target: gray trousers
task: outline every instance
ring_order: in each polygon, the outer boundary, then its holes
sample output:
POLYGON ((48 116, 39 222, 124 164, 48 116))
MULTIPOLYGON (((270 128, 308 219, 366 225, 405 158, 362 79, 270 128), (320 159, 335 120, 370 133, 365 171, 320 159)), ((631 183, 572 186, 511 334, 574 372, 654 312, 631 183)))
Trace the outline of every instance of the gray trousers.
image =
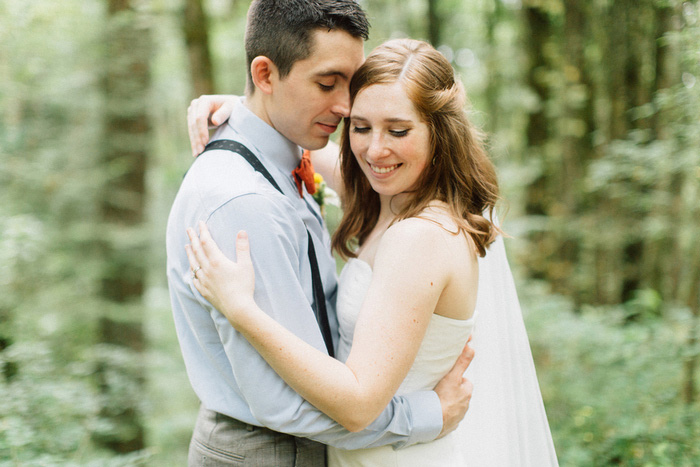
POLYGON ((221 467, 225 466, 276 467, 326 467, 326 448, 323 444, 304 438, 299 438, 260 427, 250 425, 204 408, 200 407, 195 427, 190 444, 188 462, 189 467, 221 467))

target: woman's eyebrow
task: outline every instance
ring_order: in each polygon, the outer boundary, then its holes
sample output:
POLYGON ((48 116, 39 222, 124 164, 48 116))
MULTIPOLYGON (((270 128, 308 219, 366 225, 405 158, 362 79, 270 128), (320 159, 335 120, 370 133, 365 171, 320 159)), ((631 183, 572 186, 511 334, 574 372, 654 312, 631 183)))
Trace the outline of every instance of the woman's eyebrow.
MULTIPOLYGON (((384 122, 393 123, 412 123, 412 120, 408 119, 395 117, 390 117, 392 118, 387 118, 383 120, 384 122)), ((352 120, 367 121, 369 120, 365 117, 358 115, 351 115, 350 118, 352 120)))

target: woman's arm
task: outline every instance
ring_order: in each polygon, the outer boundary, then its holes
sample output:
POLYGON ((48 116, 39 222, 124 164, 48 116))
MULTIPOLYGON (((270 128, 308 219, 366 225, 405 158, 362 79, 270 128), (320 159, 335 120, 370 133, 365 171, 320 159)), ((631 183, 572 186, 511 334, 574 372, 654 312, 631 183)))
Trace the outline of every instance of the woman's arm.
POLYGON ((253 300, 254 283, 247 236, 239 234, 237 246, 237 263, 228 260, 216 247, 205 225, 200 225, 200 240, 192 230, 187 231, 193 244, 187 249, 191 265, 202 267, 197 272, 196 287, 250 342, 284 380, 304 398, 349 430, 358 432, 373 421, 392 398, 412 365, 440 295, 450 278, 442 266, 444 253, 433 247, 443 243, 434 241, 437 228, 425 221, 409 220, 395 224, 386 232, 374 261, 372 281, 357 322, 352 349, 346 365, 317 350, 288 331, 259 309, 253 300))
MULTIPOLYGON (((188 132, 193 156, 197 157, 204 149, 209 140, 209 126, 218 126, 225 122, 231 115, 235 102, 240 97, 233 95, 203 95, 191 101, 187 111, 188 132)), ((342 179, 340 175, 339 160, 339 146, 330 140, 325 148, 311 151, 311 156, 315 171, 321 174, 329 187, 342 197, 342 179)))
POLYGON ((315 172, 321 174, 329 187, 342 197, 343 186, 341 177, 339 156, 340 148, 335 142, 329 140, 328 144, 322 149, 311 151, 311 157, 315 172))

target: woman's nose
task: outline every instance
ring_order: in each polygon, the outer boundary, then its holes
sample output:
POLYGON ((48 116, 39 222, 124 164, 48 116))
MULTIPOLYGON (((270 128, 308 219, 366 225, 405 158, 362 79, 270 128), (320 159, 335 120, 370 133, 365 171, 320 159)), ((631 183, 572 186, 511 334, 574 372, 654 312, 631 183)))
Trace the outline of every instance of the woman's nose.
POLYGON ((381 135, 373 135, 370 142, 367 152, 368 157, 376 161, 376 160, 380 159, 386 155, 387 153, 386 147, 382 138, 381 135))

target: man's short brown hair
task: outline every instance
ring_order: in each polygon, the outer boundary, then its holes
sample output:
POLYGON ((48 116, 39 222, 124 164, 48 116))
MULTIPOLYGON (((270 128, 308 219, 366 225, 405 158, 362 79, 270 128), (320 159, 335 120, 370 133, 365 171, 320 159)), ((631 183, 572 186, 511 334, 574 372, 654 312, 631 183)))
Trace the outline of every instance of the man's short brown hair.
POLYGON ((369 33, 369 23, 363 10, 355 0, 254 0, 248 12, 245 46, 247 63, 248 90, 251 94, 254 90, 250 69, 253 59, 258 56, 268 57, 277 67, 281 78, 287 77, 295 62, 309 57, 312 52, 312 32, 317 29, 332 30, 336 29, 345 31, 354 37, 367 40, 369 33))

